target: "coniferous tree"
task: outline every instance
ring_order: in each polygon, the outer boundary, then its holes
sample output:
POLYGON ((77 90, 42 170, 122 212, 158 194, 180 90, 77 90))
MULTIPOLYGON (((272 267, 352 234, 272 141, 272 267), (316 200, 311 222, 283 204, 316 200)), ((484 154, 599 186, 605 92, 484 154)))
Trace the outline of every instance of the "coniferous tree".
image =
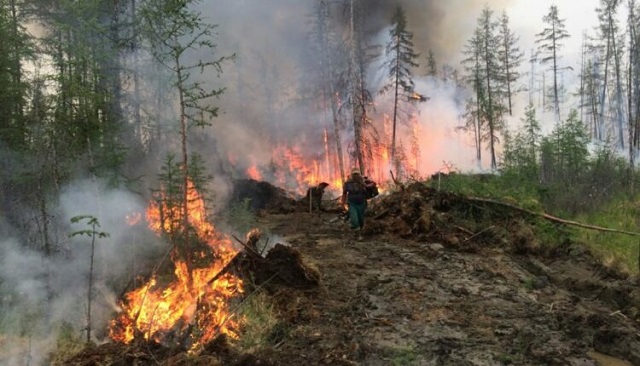
POLYGON ((495 144, 499 142, 498 133, 502 130, 503 126, 502 116, 504 112, 504 107, 501 100, 502 96, 499 87, 502 71, 499 66, 499 54, 497 48, 499 44, 496 34, 496 29, 498 25, 493 18, 493 11, 486 7, 483 10, 478 22, 478 26, 481 30, 482 38, 482 47, 480 55, 484 69, 485 84, 484 87, 486 96, 483 100, 483 109, 487 124, 487 133, 485 137, 489 144, 492 169, 496 169, 497 165, 495 144))
POLYGON ((345 174, 341 134, 340 135, 341 124, 338 111, 339 107, 336 95, 337 91, 336 69, 334 59, 337 54, 338 42, 337 37, 331 32, 329 0, 318 0, 315 6, 315 17, 314 28, 312 32, 312 37, 317 49, 320 74, 320 81, 325 109, 327 104, 330 106, 333 125, 333 131, 341 180, 344 182, 345 174))
POLYGON ((118 57, 118 45, 112 37, 119 24, 112 3, 89 1, 78 3, 51 1, 31 2, 27 0, 11 1, 4 13, 12 19, 13 36, 2 39, 8 46, 12 37, 31 43, 21 33, 28 20, 42 24, 42 34, 39 38, 38 48, 31 50, 27 48, 10 50, 3 54, 14 58, 13 64, 28 65, 34 72, 29 74, 15 73, 12 78, 22 86, 5 89, 3 96, 12 95, 14 90, 22 90, 26 98, 12 107, 14 112, 7 121, 13 120, 13 115, 20 116, 23 122, 15 125, 20 127, 14 130, 22 141, 22 147, 14 146, 10 148, 23 151, 20 159, 25 163, 21 171, 13 176, 9 186, 25 186, 24 191, 16 190, 16 201, 29 209, 32 214, 24 220, 37 223, 32 231, 25 231, 25 241, 42 252, 47 259, 45 264, 47 300, 53 299, 49 258, 55 256, 65 244, 54 212, 62 185, 79 176, 103 177, 113 183, 117 183, 124 150, 120 142, 123 132, 122 118, 116 112, 121 102, 115 87, 119 81, 120 67, 112 60, 118 57), (43 60, 51 61, 53 69, 43 67, 43 60), (34 52, 38 52, 37 57, 30 57, 34 52), (26 88, 27 80, 31 85, 26 88))
POLYGON ((542 156, 543 164, 542 181, 549 184, 553 184, 564 185, 568 189, 575 185, 584 175, 588 166, 588 161, 589 153, 588 149, 589 137, 581 120, 579 119, 577 110, 573 109, 566 120, 556 125, 549 136, 545 137, 542 144, 542 156))
MULTIPOLYGON (((414 99, 410 97, 414 91, 414 84, 412 76, 412 68, 419 67, 416 61, 418 54, 414 52, 412 39, 413 35, 408 29, 406 16, 403 8, 398 4, 392 18, 392 27, 389 33, 391 38, 389 42, 386 46, 386 54, 388 58, 382 67, 388 70, 388 74, 389 82, 379 92, 383 94, 391 91, 393 95, 392 134, 390 155, 392 164, 397 168, 398 164, 396 157, 396 146, 397 124, 401 116, 403 105, 406 106, 414 99)), ((404 114, 409 113, 405 109, 404 114)))
POLYGON ((512 136, 505 135, 505 142, 504 146, 505 156, 505 163, 507 168, 516 171, 525 178, 530 181, 535 181, 537 176, 538 158, 538 154, 542 137, 540 124, 536 117, 536 110, 530 103, 525 110, 525 116, 520 120, 523 122, 521 129, 512 136))
MULTIPOLYGON (((628 19, 627 17, 629 40, 628 55, 629 59, 628 66, 627 95, 628 129, 628 138, 629 158, 630 172, 635 166, 635 159, 640 143, 640 51, 640 31, 639 33, 640 20, 638 13, 637 5, 635 0, 629 0, 628 5, 628 19)), ((633 182, 633 180, 630 173, 630 181, 633 182)))
POLYGON ((538 175, 537 169, 538 165, 537 160, 538 153, 542 136, 540 123, 536 118, 536 109, 530 104, 525 111, 525 115, 522 120, 523 124, 522 128, 523 130, 523 146, 526 152, 525 157, 526 155, 524 166, 525 171, 529 179, 535 179, 538 175))
POLYGON ((0 83, 3 91, 0 95, 0 113, 2 117, 0 123, 0 139, 11 148, 22 149, 27 148, 28 128, 25 122, 23 113, 26 101, 28 85, 25 79, 23 67, 24 62, 33 59, 33 40, 25 28, 24 4, 21 0, 0 1, 0 83))
POLYGON ((356 0, 349 0, 349 42, 348 84, 348 103, 351 107, 353 125, 354 131, 355 151, 356 159, 361 171, 364 170, 364 161, 362 148, 363 122, 363 116, 361 116, 361 106, 365 103, 361 96, 363 95, 359 90, 363 83, 360 79, 361 74, 359 71, 358 55, 360 49, 361 35, 358 28, 359 22, 359 14, 356 0))
POLYGON ((560 113, 561 87, 558 82, 558 79, 561 69, 558 63, 560 59, 560 51, 562 48, 564 39, 569 38, 569 34, 566 30, 565 19, 560 19, 557 6, 552 5, 547 13, 542 19, 547 24, 542 32, 537 34, 536 42, 539 50, 543 55, 540 62, 544 64, 551 62, 551 69, 553 76, 552 94, 553 102, 553 110, 558 120, 560 117, 560 113))
POLYGON ((367 84, 366 74, 370 64, 376 56, 376 47, 369 43, 364 31, 367 4, 365 0, 349 0, 349 19, 350 24, 349 39, 349 61, 347 100, 346 104, 351 108, 354 132, 354 146, 353 157, 362 172, 367 173, 366 161, 372 157, 372 144, 376 142, 371 140, 371 134, 377 134, 372 124, 369 110, 373 104, 373 97, 367 84))
POLYGON ((437 65, 433 51, 430 49, 427 56, 427 75, 429 76, 436 77, 437 75, 437 65))
POLYGON ((466 81, 471 87, 475 94, 475 98, 469 98, 466 103, 466 109, 464 115, 466 122, 465 129, 473 131, 476 154, 476 161, 479 168, 481 166, 482 152, 482 135, 484 126, 484 122, 481 107, 481 102, 483 99, 483 80, 480 53, 481 55, 482 39, 480 29, 476 27, 473 37, 466 42, 464 53, 466 57, 463 61, 467 74, 466 81))
POLYGON ((209 125, 208 118, 217 116, 219 108, 211 104, 211 100, 223 94, 224 88, 208 88, 193 75, 194 71, 212 70, 218 73, 222 73, 222 63, 230 57, 216 56, 216 46, 213 40, 215 26, 204 22, 200 13, 190 9, 198 1, 149 0, 142 8, 140 14, 145 26, 145 34, 150 43, 152 52, 156 60, 168 69, 178 102, 178 108, 181 180, 180 215, 180 240, 172 242, 176 253, 185 260, 190 276, 193 263, 192 248, 193 239, 189 234, 189 193, 192 181, 187 140, 189 127, 203 127, 209 125), (190 52, 195 49, 209 51, 211 59, 190 61, 190 52))
POLYGON ((465 53, 468 57, 463 62, 468 73, 467 79, 470 83, 475 93, 475 110, 472 114, 478 118, 477 126, 480 133, 478 142, 488 142, 492 170, 497 168, 496 151, 496 145, 499 141, 499 134, 503 129, 503 115, 505 111, 503 100, 505 93, 502 89, 504 77, 503 70, 500 66, 499 39, 496 31, 498 24, 493 17, 493 12, 489 7, 485 7, 482 11, 473 37, 468 41, 465 53))
POLYGON ((622 51, 619 39, 619 30, 617 18, 617 12, 619 0, 601 0, 600 5, 596 10, 600 24, 598 28, 600 39, 603 43, 604 53, 602 57, 604 64, 602 87, 600 94, 600 113, 599 117, 601 125, 605 125, 605 111, 611 110, 615 120, 613 127, 617 134, 616 138, 620 147, 624 147, 624 118, 622 94, 621 55, 622 51), (606 108, 609 84, 614 91, 613 99, 606 108), (610 73, 612 81, 609 80, 610 73))
POLYGON ((604 129, 600 123, 599 112, 599 102, 598 79, 597 68, 593 60, 590 59, 586 61, 581 74, 581 86, 579 92, 581 96, 581 108, 585 109, 584 117, 583 115, 584 121, 588 121, 588 127, 592 138, 599 140, 603 138, 604 129))
POLYGON ((503 69, 504 77, 504 86, 506 94, 508 111, 511 116, 512 114, 512 96, 518 91, 515 84, 521 76, 518 70, 524 58, 524 52, 520 50, 517 44, 519 38, 514 35, 509 26, 509 19, 505 11, 503 12, 500 19, 499 31, 500 49, 500 55, 501 65, 503 69))
POLYGON ((480 113, 478 99, 469 98, 466 102, 465 107, 465 112, 462 114, 465 121, 465 125, 459 128, 466 131, 471 131, 473 134, 474 142, 474 146, 476 154, 476 162, 479 168, 481 167, 482 149, 482 121, 480 113))

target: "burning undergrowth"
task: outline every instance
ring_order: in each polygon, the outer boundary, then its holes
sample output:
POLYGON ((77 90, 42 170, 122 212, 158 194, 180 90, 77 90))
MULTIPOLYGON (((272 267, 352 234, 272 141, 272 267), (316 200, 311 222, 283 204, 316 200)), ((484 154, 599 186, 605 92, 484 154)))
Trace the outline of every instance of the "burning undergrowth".
POLYGON ((112 321, 109 331, 110 338, 116 341, 128 343, 139 337, 161 343, 179 343, 190 349, 194 349, 211 340, 221 333, 235 338, 238 321, 232 318, 231 299, 240 296, 243 292, 243 281, 239 278, 228 274, 213 282, 209 281, 233 258, 237 251, 229 238, 219 233, 207 219, 205 203, 191 183, 188 190, 187 207, 172 206, 163 198, 152 202, 145 215, 151 229, 157 233, 169 238, 172 243, 170 255, 174 275, 162 277, 155 272, 145 284, 127 293, 119 304, 122 310, 116 319, 112 321), (187 224, 188 230, 180 230, 181 224, 187 224))
POLYGON ((171 265, 165 264, 156 268, 145 283, 123 295, 118 302, 120 310, 109 326, 109 336, 114 342, 87 349, 66 362, 71 365, 108 364, 164 364, 168 365, 217 364, 255 364, 250 359, 237 353, 232 345, 242 334, 246 320, 241 310, 257 292, 276 293, 282 288, 313 289, 319 286, 319 272, 305 264, 299 252, 286 245, 276 243, 267 253, 261 253, 256 246, 262 235, 258 230, 252 230, 244 241, 221 234, 208 220, 204 201, 193 185, 189 183, 187 207, 170 207, 163 196, 152 202, 146 212, 146 219, 150 228, 173 243, 169 255, 171 265), (182 232, 176 228, 188 221, 188 233, 182 232), (197 362, 190 358, 197 355, 197 362))

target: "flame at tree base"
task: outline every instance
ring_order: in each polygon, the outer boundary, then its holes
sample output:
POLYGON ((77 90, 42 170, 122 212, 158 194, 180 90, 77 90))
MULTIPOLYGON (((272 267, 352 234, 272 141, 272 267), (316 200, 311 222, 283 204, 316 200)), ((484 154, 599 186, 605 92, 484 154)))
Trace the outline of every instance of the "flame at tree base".
MULTIPOLYGON (((170 282, 154 275, 142 286, 126 294, 119 304, 123 311, 110 323, 109 334, 111 339, 118 342, 129 343, 137 337, 162 343, 180 344, 193 351, 223 333, 233 338, 237 338, 238 321, 230 309, 231 299, 243 292, 242 280, 228 273, 211 281, 238 252, 233 248, 230 239, 217 233, 213 225, 206 220, 206 212, 204 202, 191 183, 188 190, 188 222, 197 240, 205 244, 215 255, 215 260, 204 251, 193 253, 193 259, 199 262, 198 268, 193 268, 177 255, 176 247, 172 253, 174 275, 170 282), (201 264, 210 260, 207 266, 201 264)), ((175 223, 182 222, 181 209, 176 207, 168 208, 159 200, 160 204, 152 203, 147 212, 147 220, 151 228, 158 233, 166 233, 176 227, 175 223)))

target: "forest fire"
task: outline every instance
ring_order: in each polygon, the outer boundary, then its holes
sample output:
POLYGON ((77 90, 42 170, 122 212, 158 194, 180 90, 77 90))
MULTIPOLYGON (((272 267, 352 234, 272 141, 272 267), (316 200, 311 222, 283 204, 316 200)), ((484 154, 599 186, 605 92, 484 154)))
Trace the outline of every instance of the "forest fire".
MULTIPOLYGON (((119 304, 122 311, 110 324, 109 337, 118 342, 129 343, 138 337, 162 343, 167 342, 179 343, 192 350, 208 342, 222 333, 235 338, 238 321, 234 319, 229 300, 243 292, 242 280, 228 273, 212 281, 235 255, 237 251, 233 248, 230 239, 218 233, 213 225, 207 221, 204 201, 191 182, 188 189, 188 222, 197 240, 201 242, 214 253, 215 260, 209 261, 205 251, 193 253, 193 262, 209 262, 204 265, 189 265, 185 259, 180 257, 174 247, 171 254, 174 266, 174 274, 170 281, 154 274, 148 282, 136 289, 126 294, 119 304)), ((160 204, 152 202, 146 212, 146 217, 149 227, 156 233, 171 233, 177 223, 183 219, 181 207, 168 208, 162 199, 160 204)))
MULTIPOLYGON (((321 182, 329 183, 327 190, 337 194, 341 193, 342 181, 342 174, 340 170, 340 163, 336 152, 326 143, 326 134, 322 154, 305 154, 304 149, 296 145, 291 146, 279 145, 272 150, 269 163, 261 165, 255 163, 255 159, 251 159, 252 163, 245 171, 245 175, 250 179, 267 181, 290 192, 300 195, 304 195, 307 189, 315 186, 321 182)), ((364 174, 377 182, 383 188, 390 178, 389 173, 391 167, 389 154, 387 146, 381 143, 370 148, 368 154, 364 174)), ((349 162, 343 162, 345 178, 357 164, 350 157, 349 162)), ((414 171, 418 160, 417 159, 407 159, 405 171, 414 171)))

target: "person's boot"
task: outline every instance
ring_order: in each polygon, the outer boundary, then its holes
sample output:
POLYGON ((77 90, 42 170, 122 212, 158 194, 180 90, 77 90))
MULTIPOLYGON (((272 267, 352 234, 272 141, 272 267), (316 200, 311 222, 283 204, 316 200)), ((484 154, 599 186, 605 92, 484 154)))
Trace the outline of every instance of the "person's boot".
POLYGON ((353 231, 353 239, 355 240, 359 240, 360 234, 360 229, 358 228, 354 228, 350 229, 353 231))

